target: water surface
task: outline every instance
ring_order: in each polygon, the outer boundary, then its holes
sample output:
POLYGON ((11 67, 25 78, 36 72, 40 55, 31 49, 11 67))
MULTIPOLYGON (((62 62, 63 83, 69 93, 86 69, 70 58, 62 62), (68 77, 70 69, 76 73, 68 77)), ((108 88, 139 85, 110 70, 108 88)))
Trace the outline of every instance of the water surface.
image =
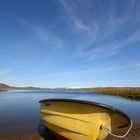
POLYGON ((112 106, 119 109, 125 113, 136 123, 140 123, 140 101, 137 101, 123 98, 123 97, 107 95, 99 94, 92 94, 87 92, 89 91, 77 91, 71 90, 73 91, 59 90, 33 90, 35 91, 29 90, 12 90, 14 91, 2 92, 0 94, 0 134, 8 133, 27 132, 32 132, 37 130, 37 127, 40 120, 39 115, 39 104, 38 102, 43 99, 61 98, 68 99, 76 99, 90 101, 101 103, 111 106, 112 106))

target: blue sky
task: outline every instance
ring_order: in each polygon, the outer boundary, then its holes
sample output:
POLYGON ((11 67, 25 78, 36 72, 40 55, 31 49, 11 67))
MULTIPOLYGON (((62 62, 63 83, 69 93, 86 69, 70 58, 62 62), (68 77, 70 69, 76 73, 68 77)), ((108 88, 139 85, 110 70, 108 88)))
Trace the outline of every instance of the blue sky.
POLYGON ((140 86, 140 0, 61 0, 0 0, 0 82, 1 82, 16 86, 29 86, 52 87, 82 87, 115 86, 140 86))

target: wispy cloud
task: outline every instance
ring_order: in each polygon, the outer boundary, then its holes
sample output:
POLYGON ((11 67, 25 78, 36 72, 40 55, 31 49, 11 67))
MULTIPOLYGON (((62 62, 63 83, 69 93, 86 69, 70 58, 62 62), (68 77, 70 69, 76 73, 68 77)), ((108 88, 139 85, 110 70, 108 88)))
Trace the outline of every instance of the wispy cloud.
POLYGON ((119 46, 115 45, 117 46, 113 45, 107 45, 109 46, 103 45, 105 46, 100 46, 93 48, 90 50, 85 50, 85 52, 83 48, 83 50, 79 50, 78 52, 74 52, 76 53, 72 56, 75 57, 79 57, 88 58, 86 59, 91 60, 97 57, 101 57, 99 58, 104 57, 108 57, 116 54, 119 50, 119 46))
POLYGON ((75 27, 79 30, 85 30, 83 31, 87 30, 85 31, 90 31, 90 30, 89 26, 83 25, 85 24, 80 23, 80 21, 76 21, 75 23, 75 27))
POLYGON ((92 59, 98 57, 106 57, 116 55, 123 48, 140 40, 139 38, 140 32, 140 27, 137 26, 140 22, 139 16, 140 10, 135 10, 135 14, 133 14, 134 12, 136 0, 128 1, 127 6, 125 3, 123 6, 123 10, 119 13, 121 14, 116 15, 117 11, 117 1, 113 1, 109 3, 109 7, 107 10, 100 1, 90 1, 86 0, 82 1, 79 0, 75 2, 75 1, 58 0, 61 6, 61 7, 65 12, 69 18, 67 18, 73 28, 73 30, 79 31, 81 33, 77 35, 80 36, 85 36, 85 33, 88 37, 89 38, 86 37, 75 48, 74 54, 72 54, 72 57, 83 57, 88 59, 92 59), (95 4, 96 8, 91 13, 91 10, 94 6, 95 4), (131 30, 128 32, 129 28, 134 30, 131 30))
MULTIPOLYGON (((140 27, 135 28, 140 22, 139 15, 138 17, 139 13, 138 10, 135 15, 132 14, 135 7, 135 1, 129 1, 127 6, 124 5, 123 8, 122 12, 118 17, 116 14, 116 2, 111 2, 110 4, 110 8, 104 12, 105 8, 101 10, 101 3, 88 1, 87 0, 81 1, 79 0, 75 2, 75 1, 58 0, 60 6, 64 11, 63 15, 64 14, 66 18, 65 21, 67 21, 72 28, 72 32, 80 32, 74 36, 78 38, 82 37, 82 41, 75 45, 75 47, 73 53, 70 57, 79 58, 77 57, 85 58, 89 60, 91 60, 97 57, 107 57, 115 55, 123 48, 140 40, 139 37, 140 31, 140 27), (95 10, 93 15, 89 9, 94 6, 92 5, 96 5, 98 8, 95 9, 95 10), (134 30, 129 31, 130 33, 125 34, 125 32, 130 28, 134 30), (103 19, 106 19, 103 21, 99 21, 103 19)), ((68 45, 62 40, 51 32, 46 26, 38 22, 30 22, 24 19, 20 19, 23 23, 27 24, 38 38, 39 39, 49 47, 52 46, 59 48, 61 48, 68 45)), ((73 41, 72 38, 71 41, 73 41)))
POLYGON ((86 33, 89 37, 93 39, 94 36, 95 38, 98 33, 99 27, 97 23, 95 21, 91 16, 89 16, 90 14, 91 13, 86 10, 88 9, 90 4, 86 1, 82 1, 78 0, 79 1, 74 1, 58 0, 59 3, 64 12, 65 12, 66 16, 65 20, 69 22, 68 23, 70 26, 72 30, 72 32, 78 32, 79 30, 80 34, 82 30, 83 32, 83 36, 86 33), (83 16, 86 19, 82 19, 83 16))
POLYGON ((39 40, 45 44, 46 44, 47 47, 62 48, 64 45, 64 41, 60 39, 50 31, 48 29, 46 26, 38 22, 33 22, 35 23, 30 22, 27 20, 22 18, 18 18, 18 19, 22 24, 27 25, 30 30, 36 35, 39 40))
POLYGON ((70 20, 70 21, 74 23, 75 20, 78 20, 77 15, 75 13, 75 8, 77 7, 74 7, 78 5, 74 5, 76 4, 72 2, 74 1, 72 1, 58 0, 58 1, 61 6, 61 7, 66 13, 70 20))
POLYGON ((102 31, 98 32, 99 35, 97 39, 96 40, 92 40, 86 44, 83 47, 79 47, 75 52, 75 57, 86 57, 89 59, 97 57, 106 57, 111 56, 117 54, 120 50, 121 49, 128 46, 133 44, 139 41, 140 41, 139 34, 140 36, 140 27, 135 27, 139 22, 140 24, 140 20, 132 21, 131 22, 131 18, 123 20, 117 24, 116 23, 111 27, 107 24, 102 27, 102 31), (131 33, 125 35, 125 30, 131 27, 134 30, 129 32, 131 33), (129 24, 129 25, 127 24, 128 22, 129 24), (124 36, 121 35, 124 34, 124 36), (119 37, 122 36, 122 38, 119 37), (106 31, 107 33, 104 32, 106 31))

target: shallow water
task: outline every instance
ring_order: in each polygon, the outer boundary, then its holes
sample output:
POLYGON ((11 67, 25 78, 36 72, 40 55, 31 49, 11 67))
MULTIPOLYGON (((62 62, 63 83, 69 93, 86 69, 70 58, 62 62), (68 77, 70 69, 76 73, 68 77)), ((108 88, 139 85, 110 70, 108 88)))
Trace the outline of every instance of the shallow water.
POLYGON ((0 94, 0 134, 3 133, 32 132, 37 130, 37 127, 40 120, 39 117, 39 104, 38 102, 43 99, 57 98, 72 99, 76 99, 90 101, 106 104, 107 105, 112 106, 119 109, 125 113, 136 123, 140 123, 140 101, 138 101, 122 98, 124 97, 113 96, 109 95, 95 94, 88 93, 88 91, 80 91, 52 90, 33 90, 35 91, 29 90, 12 90, 14 91, 2 92, 0 94))

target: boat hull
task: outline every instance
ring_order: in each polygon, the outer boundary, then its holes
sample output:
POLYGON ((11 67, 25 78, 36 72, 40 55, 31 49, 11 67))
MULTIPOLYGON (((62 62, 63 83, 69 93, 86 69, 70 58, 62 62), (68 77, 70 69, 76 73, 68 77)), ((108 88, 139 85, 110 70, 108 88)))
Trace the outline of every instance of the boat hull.
POLYGON ((40 101, 41 106, 40 109, 40 113, 41 119, 47 128, 48 128, 53 132, 66 138, 72 140, 102 140, 108 135, 108 131, 105 129, 111 130, 115 129, 119 127, 123 127, 129 124, 129 119, 126 115, 119 111, 107 106, 95 103, 87 102, 83 101, 75 100, 51 99, 53 100, 46 100, 40 101))

